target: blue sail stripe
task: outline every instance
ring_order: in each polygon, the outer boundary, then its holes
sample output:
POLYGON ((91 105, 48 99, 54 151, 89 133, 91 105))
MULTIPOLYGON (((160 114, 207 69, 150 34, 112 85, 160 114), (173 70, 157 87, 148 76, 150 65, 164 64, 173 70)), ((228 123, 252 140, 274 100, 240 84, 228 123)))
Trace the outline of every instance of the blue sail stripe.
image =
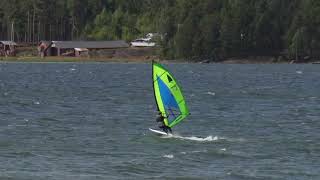
POLYGON ((173 113, 174 112, 170 109, 177 109, 181 115, 181 113, 178 104, 170 90, 168 86, 161 80, 159 76, 157 76, 159 89, 160 91, 161 98, 166 110, 170 110, 170 111, 174 117, 174 119, 170 119, 172 118, 170 117, 167 119, 171 122, 170 123, 176 119, 177 115, 173 113))

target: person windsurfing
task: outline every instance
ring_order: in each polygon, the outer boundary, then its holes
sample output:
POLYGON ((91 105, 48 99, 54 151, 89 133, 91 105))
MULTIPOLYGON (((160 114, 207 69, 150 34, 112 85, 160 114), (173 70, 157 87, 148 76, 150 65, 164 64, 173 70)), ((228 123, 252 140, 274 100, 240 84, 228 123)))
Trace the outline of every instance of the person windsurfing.
POLYGON ((156 118, 156 122, 158 123, 158 127, 163 131, 168 134, 168 131, 171 135, 172 133, 172 129, 166 125, 165 124, 164 120, 165 120, 166 117, 163 116, 161 112, 159 112, 157 117, 156 118))

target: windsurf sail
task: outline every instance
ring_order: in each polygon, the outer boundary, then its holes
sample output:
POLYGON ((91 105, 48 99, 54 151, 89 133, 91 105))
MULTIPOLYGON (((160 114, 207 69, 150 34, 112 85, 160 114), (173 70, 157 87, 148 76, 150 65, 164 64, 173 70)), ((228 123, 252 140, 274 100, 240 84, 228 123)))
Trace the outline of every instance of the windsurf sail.
POLYGON ((156 101, 158 109, 164 117, 166 117, 164 121, 166 126, 172 127, 176 125, 186 118, 189 114, 189 111, 181 90, 176 80, 169 71, 160 64, 155 62, 152 63, 153 69, 153 82, 154 94, 156 101))

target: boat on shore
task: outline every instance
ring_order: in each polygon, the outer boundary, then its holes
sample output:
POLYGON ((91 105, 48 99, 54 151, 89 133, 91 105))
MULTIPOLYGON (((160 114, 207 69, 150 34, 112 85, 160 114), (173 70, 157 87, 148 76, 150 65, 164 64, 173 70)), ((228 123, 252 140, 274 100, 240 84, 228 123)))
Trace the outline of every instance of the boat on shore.
POLYGON ((131 41, 130 45, 133 47, 153 47, 157 44, 156 43, 151 41, 151 38, 138 38, 140 39, 136 39, 132 41, 131 41))

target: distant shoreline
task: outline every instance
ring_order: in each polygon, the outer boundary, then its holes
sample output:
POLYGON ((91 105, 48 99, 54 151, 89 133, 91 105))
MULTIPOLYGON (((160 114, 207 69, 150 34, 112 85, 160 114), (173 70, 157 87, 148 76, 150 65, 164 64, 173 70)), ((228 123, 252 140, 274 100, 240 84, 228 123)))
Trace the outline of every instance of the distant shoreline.
POLYGON ((21 57, 0 57, 0 63, 20 62, 31 63, 47 63, 45 62, 51 63, 58 62, 56 63, 63 62, 89 62, 112 63, 148 63, 154 60, 159 61, 165 63, 184 63, 207 64, 207 63, 214 64, 320 64, 320 61, 300 62, 293 62, 285 61, 275 62, 271 60, 262 60, 258 58, 238 58, 228 59, 216 62, 212 61, 203 61, 181 60, 160 60, 154 56, 153 58, 147 57, 122 58, 113 58, 101 57, 97 58, 77 57, 48 57, 42 58, 38 56, 25 56, 21 57))

